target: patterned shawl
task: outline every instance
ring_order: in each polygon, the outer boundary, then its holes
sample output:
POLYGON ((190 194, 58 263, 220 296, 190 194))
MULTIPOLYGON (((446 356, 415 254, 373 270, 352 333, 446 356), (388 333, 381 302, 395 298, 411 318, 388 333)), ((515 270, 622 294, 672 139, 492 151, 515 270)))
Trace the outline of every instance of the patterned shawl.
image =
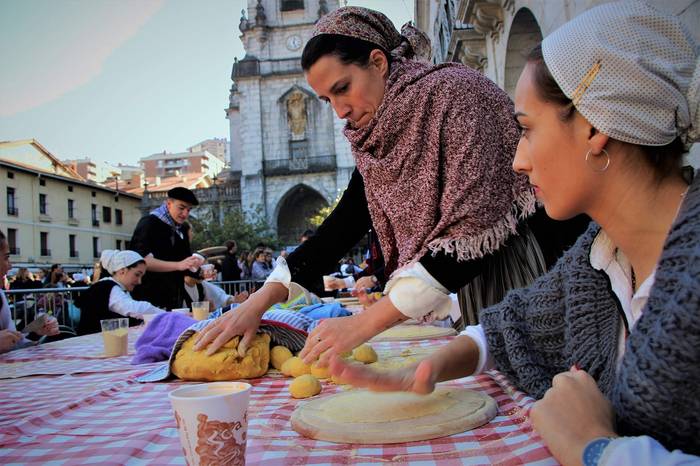
POLYGON ((385 257, 387 276, 393 271, 418 260, 429 251, 456 254, 458 261, 479 258, 496 250, 515 232, 519 219, 534 212, 535 198, 526 178, 515 173, 511 166, 519 138, 509 97, 492 82, 474 70, 455 64, 430 65, 401 57, 401 53, 414 51, 405 45, 410 39, 399 35, 385 16, 371 10, 353 7, 337 10, 321 18, 316 29, 317 34, 330 33, 347 35, 374 42, 392 52, 393 60, 382 103, 367 127, 356 128, 346 124, 344 132, 350 143, 357 166, 363 177, 369 210, 385 257))

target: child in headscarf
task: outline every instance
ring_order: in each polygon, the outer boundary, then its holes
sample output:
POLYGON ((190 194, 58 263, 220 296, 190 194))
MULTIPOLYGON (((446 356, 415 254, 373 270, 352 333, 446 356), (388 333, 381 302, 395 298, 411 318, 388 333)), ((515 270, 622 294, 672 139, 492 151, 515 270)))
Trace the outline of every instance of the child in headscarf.
POLYGON ((101 332, 100 320, 115 318, 128 317, 131 325, 138 325, 144 314, 153 314, 165 311, 145 301, 135 301, 130 294, 135 286, 141 283, 141 279, 146 272, 146 264, 144 258, 136 252, 128 250, 104 250, 101 255, 101 266, 111 275, 96 282, 76 300, 76 306, 81 309, 81 315, 78 327, 78 335, 101 332))

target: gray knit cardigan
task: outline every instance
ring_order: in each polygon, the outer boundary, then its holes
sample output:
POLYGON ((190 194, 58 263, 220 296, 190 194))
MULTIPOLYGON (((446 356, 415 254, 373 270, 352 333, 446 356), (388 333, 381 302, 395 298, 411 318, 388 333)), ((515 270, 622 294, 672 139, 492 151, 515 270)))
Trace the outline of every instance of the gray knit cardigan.
POLYGON ((700 454, 700 312, 700 176, 696 174, 664 246, 648 301, 639 320, 627 339, 625 352, 621 365, 616 368, 616 354, 622 310, 612 290, 607 275, 592 268, 589 259, 591 245, 600 227, 593 224, 547 274, 540 277, 530 287, 510 292, 502 302, 481 312, 480 320, 498 369, 522 390, 537 398, 542 397, 556 374, 568 370, 575 362, 596 379, 601 390, 614 405, 618 433, 625 435, 650 435, 671 449, 679 448, 687 453, 700 454))

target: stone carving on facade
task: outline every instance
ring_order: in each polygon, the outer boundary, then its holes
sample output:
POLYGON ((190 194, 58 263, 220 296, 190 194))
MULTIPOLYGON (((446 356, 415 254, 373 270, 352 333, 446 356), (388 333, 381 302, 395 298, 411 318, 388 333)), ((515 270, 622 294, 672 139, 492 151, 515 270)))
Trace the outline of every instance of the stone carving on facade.
POLYGON ((239 26, 239 30, 243 33, 249 29, 249 24, 248 20, 246 16, 246 10, 242 8, 241 12, 241 16, 239 26))
POLYGON ((453 43, 455 44, 451 55, 448 55, 448 59, 458 61, 483 73, 487 65, 487 61, 486 40, 483 34, 478 32, 472 27, 466 27, 462 29, 455 29, 453 32, 453 43))
POLYGON ((256 26, 266 26, 267 17, 266 16, 264 7, 262 4, 262 0, 258 0, 258 2, 256 8, 256 16, 255 18, 256 26))
POLYGON ((475 30, 480 33, 486 35, 490 35, 495 41, 503 30, 504 14, 504 10, 500 2, 496 3, 492 1, 484 0, 482 1, 475 1, 472 12, 469 19, 469 23, 473 25, 475 30))
POLYGON ((288 97, 286 101, 287 117, 291 140, 303 140, 306 135, 307 116, 305 95, 299 91, 293 91, 288 97))
POLYGON ((318 18, 320 19, 324 15, 328 14, 329 11, 327 3, 327 0, 319 0, 318 18))

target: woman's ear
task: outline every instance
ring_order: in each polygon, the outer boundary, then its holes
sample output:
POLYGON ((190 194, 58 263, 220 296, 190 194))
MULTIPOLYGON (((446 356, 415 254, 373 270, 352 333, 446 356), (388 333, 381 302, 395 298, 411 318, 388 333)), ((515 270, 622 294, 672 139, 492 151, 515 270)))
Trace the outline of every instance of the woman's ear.
POLYGON ((590 150, 593 155, 597 155, 601 153, 608 143, 610 137, 602 133, 592 126, 591 125, 588 142, 590 150))
POLYGON ((388 76, 389 66, 388 61, 386 55, 380 49, 375 49, 370 52, 369 59, 369 64, 375 66, 381 75, 385 78, 388 76))

